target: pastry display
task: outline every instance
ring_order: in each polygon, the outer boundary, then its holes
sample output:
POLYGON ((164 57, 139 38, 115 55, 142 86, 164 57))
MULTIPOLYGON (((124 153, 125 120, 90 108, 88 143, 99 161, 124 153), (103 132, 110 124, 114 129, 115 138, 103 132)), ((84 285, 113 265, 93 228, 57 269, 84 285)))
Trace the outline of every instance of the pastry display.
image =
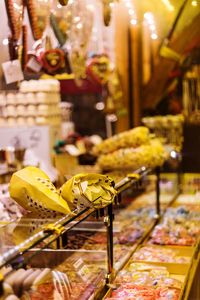
POLYGON ((124 148, 128 148, 133 147, 131 148, 136 148, 144 144, 148 144, 150 139, 149 132, 148 128, 144 127, 136 127, 136 128, 123 132, 105 140, 93 148, 93 153, 96 155, 106 154, 111 153, 119 149, 124 148))
POLYGON ((20 84, 20 92, 26 93, 29 92, 59 92, 60 90, 60 86, 59 81, 58 81, 54 79, 42 79, 38 80, 22 81, 20 84))
POLYGON ((60 96, 60 85, 59 81, 55 80, 48 79, 44 80, 39 80, 22 81, 20 84, 20 93, 8 93, 3 96, 5 102, 3 108, 4 109, 2 126, 8 125, 12 127, 16 121, 20 126, 29 125, 41 125, 61 126, 61 112, 60 105, 61 101, 60 96))

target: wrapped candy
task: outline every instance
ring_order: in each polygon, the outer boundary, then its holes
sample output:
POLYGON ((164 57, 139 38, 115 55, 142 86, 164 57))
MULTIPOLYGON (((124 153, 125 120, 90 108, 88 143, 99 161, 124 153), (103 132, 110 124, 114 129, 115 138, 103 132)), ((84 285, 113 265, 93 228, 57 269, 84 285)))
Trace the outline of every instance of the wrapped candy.
POLYGON ((134 260, 139 261, 161 262, 182 263, 190 263, 190 257, 178 256, 178 251, 177 251, 173 249, 164 248, 152 246, 144 246, 134 253, 133 258, 134 260))
POLYGON ((86 207, 90 207, 101 208, 106 206, 110 203, 112 203, 116 195, 115 189, 113 188, 114 184, 113 180, 109 177, 104 175, 96 174, 80 174, 73 177, 62 186, 60 190, 60 193, 63 199, 64 199, 73 206, 80 208, 86 207))
POLYGON ((168 208, 163 219, 162 223, 158 224, 154 229, 151 235, 151 239, 150 239, 149 243, 158 244, 171 245, 175 245, 192 246, 197 242, 200 231, 199 227, 200 221, 200 215, 198 211, 189 210, 183 207, 179 207, 175 208, 168 208))
POLYGON ((44 217, 46 213, 49 217, 50 212, 55 212, 63 214, 67 214, 72 213, 67 203, 57 191, 55 187, 51 182, 48 176, 41 170, 35 167, 27 167, 15 173, 12 176, 9 187, 10 196, 20 205, 25 209, 31 212, 36 213, 42 213, 44 217))
POLYGON ((122 148, 128 148, 132 147, 135 148, 140 146, 144 144, 148 144, 150 140, 150 137, 148 128, 144 127, 140 126, 142 127, 137 127, 132 129, 128 131, 123 132, 105 140, 93 148, 93 154, 96 155, 107 154, 115 151, 122 148))

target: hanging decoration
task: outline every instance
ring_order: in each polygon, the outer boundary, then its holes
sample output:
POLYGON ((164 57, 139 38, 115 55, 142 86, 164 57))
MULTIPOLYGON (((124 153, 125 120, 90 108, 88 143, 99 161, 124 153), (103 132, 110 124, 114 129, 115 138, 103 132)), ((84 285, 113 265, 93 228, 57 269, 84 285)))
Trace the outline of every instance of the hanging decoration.
POLYGON ((68 41, 67 48, 68 48, 70 64, 76 80, 86 78, 86 71, 87 49, 92 32, 93 22, 93 6, 87 4, 87 0, 77 0, 75 1, 70 1, 67 7, 68 7, 67 20, 68 24, 70 24, 69 28, 67 32, 68 36, 68 41))
POLYGON ((5 0, 6 9, 8 17, 8 21, 11 32, 12 38, 17 41, 19 40, 22 28, 23 16, 23 0, 5 0))
POLYGON ((28 26, 24 25, 22 27, 22 57, 21 59, 22 69, 23 71, 26 67, 28 60, 28 34, 27 27, 28 26))
POLYGON ((64 52, 60 49, 49 49, 41 54, 41 57, 40 57, 43 68, 48 74, 54 74, 61 70, 63 67, 64 69, 65 63, 64 52))
POLYGON ((109 56, 103 55, 97 55, 99 56, 95 56, 89 60, 87 68, 87 73, 88 77, 94 82, 103 85, 108 81, 110 73, 110 61, 108 57, 109 56))
POLYGON ((109 26, 111 19, 112 10, 111 9, 111 3, 113 3, 113 1, 111 0, 103 0, 103 16, 104 24, 105 26, 109 26))
POLYGON ((26 0, 26 5, 27 5, 30 22, 33 36, 34 40, 38 40, 41 39, 45 30, 47 25, 48 19, 50 12, 50 0, 26 0))
POLYGON ((70 13, 68 8, 58 5, 57 2, 53 2, 51 7, 50 23, 56 37, 58 41, 60 46, 62 47, 65 43, 67 39, 67 32, 70 26, 69 21, 68 23, 69 19, 67 16, 68 13, 70 13))
POLYGON ((105 103, 105 111, 108 113, 121 113, 123 106, 122 100, 123 96, 122 88, 120 82, 119 76, 116 70, 111 67, 110 61, 107 55, 98 55, 90 59, 87 68, 87 72, 88 78, 90 78, 94 83, 102 85, 104 87, 105 103))
POLYGON ((18 53, 18 47, 19 49, 18 41, 19 41, 22 29, 23 15, 24 8, 23 4, 23 0, 5 0, 5 4, 8 18, 8 23, 10 28, 11 34, 8 38, 8 42, 10 58, 12 60, 17 59, 19 54, 18 53))
POLYGON ((57 1, 61 4, 59 5, 66 6, 67 5, 69 1, 67 0, 59 0, 57 1))

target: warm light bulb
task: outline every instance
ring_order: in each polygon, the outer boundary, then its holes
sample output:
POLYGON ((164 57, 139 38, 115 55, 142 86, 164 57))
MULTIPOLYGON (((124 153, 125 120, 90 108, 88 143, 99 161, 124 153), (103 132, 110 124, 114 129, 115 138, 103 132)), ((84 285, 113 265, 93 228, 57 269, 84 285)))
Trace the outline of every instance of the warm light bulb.
POLYGON ((157 27, 153 24, 149 26, 151 31, 154 31, 156 28, 157 27))
POLYGON ((192 1, 191 5, 192 3, 192 6, 196 7, 198 5, 197 1, 192 1))
POLYGON ((155 40, 158 38, 157 34, 156 33, 152 33, 151 36, 152 39, 155 40))
POLYGON ((168 10, 170 11, 174 11, 174 7, 170 2, 169 0, 162 0, 162 1, 165 5, 168 10))
POLYGON ((83 27, 82 23, 79 23, 75 26, 79 29, 81 29, 83 27))
POLYGON ((132 6, 133 5, 129 2, 125 2, 126 7, 131 8, 132 6))
POLYGON ((137 20, 135 19, 131 19, 130 23, 133 25, 137 25, 137 20))
POLYGON ((8 39, 3 39, 2 44, 6 46, 6 44, 7 46, 9 42, 8 39))
POLYGON ((134 15, 135 13, 133 9, 129 9, 128 11, 129 15, 134 15))
POLYGON ((104 103, 102 102, 98 102, 97 104, 96 102, 95 108, 100 111, 104 109, 105 107, 104 103))

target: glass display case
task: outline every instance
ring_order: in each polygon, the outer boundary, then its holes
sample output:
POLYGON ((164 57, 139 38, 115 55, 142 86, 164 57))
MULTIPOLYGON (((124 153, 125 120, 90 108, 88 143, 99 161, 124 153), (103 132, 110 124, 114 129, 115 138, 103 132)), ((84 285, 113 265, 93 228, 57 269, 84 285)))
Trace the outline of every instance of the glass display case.
MULTIPOLYGON (((179 189, 177 175, 167 174, 160 174, 158 169, 155 174, 150 170, 143 168, 131 174, 121 177, 117 173, 115 187, 118 192, 114 202, 103 209, 85 208, 73 215, 55 219, 34 219, 23 217, 15 221, 11 220, 9 224, 1 224, 1 254, 0 258, 1 272, 5 278, 2 284, 4 291, 1 300, 10 295, 16 295, 17 299, 102 299, 107 292, 107 297, 113 297, 111 287, 117 292, 123 284, 138 284, 139 280, 149 280, 147 273, 152 272, 155 276, 154 280, 157 280, 156 274, 160 271, 159 288, 167 289, 167 282, 162 280, 162 274, 171 280, 172 292, 176 283, 176 288, 180 290, 179 296, 184 300, 183 295, 188 292, 185 288, 192 269, 195 274, 193 262, 197 268, 199 258, 197 241, 192 247, 176 246, 149 245, 149 239, 159 226, 171 215, 178 219, 183 215, 179 210, 180 201, 173 202, 179 189), (145 257, 141 251, 152 251, 152 247, 157 261, 145 261, 145 257), (188 259, 181 266, 181 275, 179 271, 180 262, 175 257, 188 259), (167 259, 163 263, 159 261, 160 257, 167 259), (169 263, 169 253, 172 260, 169 263), (151 266, 146 270, 146 264, 151 266), (182 283, 178 286, 180 279, 181 277, 182 283), (155 270, 157 265, 159 271, 155 270)), ((195 217, 193 212, 190 217, 195 217)))

